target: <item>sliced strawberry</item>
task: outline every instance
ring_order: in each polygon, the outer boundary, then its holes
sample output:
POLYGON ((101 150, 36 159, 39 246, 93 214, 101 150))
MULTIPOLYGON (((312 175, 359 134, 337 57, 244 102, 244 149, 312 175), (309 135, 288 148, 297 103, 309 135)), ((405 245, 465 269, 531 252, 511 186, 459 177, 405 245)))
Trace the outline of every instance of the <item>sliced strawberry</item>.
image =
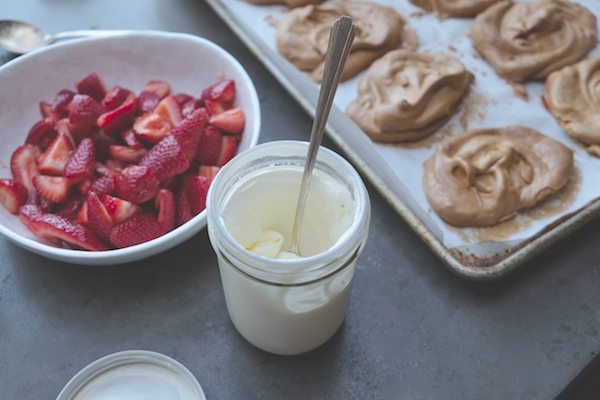
POLYGON ((68 89, 61 89, 56 95, 52 103, 51 107, 51 111, 65 116, 69 113, 69 106, 72 100, 76 93, 68 89))
POLYGON ((63 217, 71 221, 76 221, 79 213, 82 207, 85 202, 85 198, 79 194, 74 194, 69 196, 68 200, 62 204, 55 210, 55 214, 63 217))
POLYGON ((28 201, 29 193, 24 184, 14 179, 0 179, 0 202, 11 214, 18 214, 19 208, 25 204, 28 201))
POLYGON ((235 134, 239 134, 243 132, 245 124, 245 118, 243 110, 238 107, 237 108, 233 108, 216 115, 212 115, 209 120, 209 123, 227 132, 235 134))
POLYGON ((130 129, 126 130, 121 133, 121 137, 126 144, 130 147, 136 150, 140 149, 144 146, 143 145, 139 140, 134 130, 133 129, 130 129))
POLYGON ((109 149, 110 154, 114 159, 125 162, 130 163, 137 164, 148 152, 146 148, 134 149, 128 146, 111 145, 109 149))
POLYGON ((40 112, 43 118, 50 118, 55 121, 57 121, 68 116, 67 112, 62 113, 60 112, 56 112, 52 111, 52 105, 49 103, 42 101, 39 104, 40 112))
POLYGON ((122 223, 114 226, 110 234, 110 240, 112 244, 119 248, 123 248, 143 243, 152 240, 161 236, 161 228, 159 223, 156 218, 147 213, 137 213, 122 223))
POLYGON ((181 110, 182 116, 183 118, 187 118, 196 110, 203 107, 203 103, 201 100, 192 98, 191 99, 187 101, 181 105, 181 110))
POLYGON ((127 165, 120 161, 112 159, 108 159, 105 163, 96 162, 96 172, 101 175, 106 176, 118 176, 127 165))
POLYGON ((103 113, 104 109, 102 105, 91 97, 87 95, 78 94, 73 97, 70 105, 69 114, 69 122, 75 126, 86 127, 94 126, 97 119, 103 113))
POLYGON ((72 184, 67 178, 60 176, 51 176, 39 174, 33 177, 33 184, 38 193, 47 200, 53 203, 61 203, 67 200, 72 184))
POLYGON ((222 102, 211 100, 205 100, 204 103, 205 107, 210 115, 217 115, 221 113, 222 113, 230 108, 230 105, 226 102, 222 102))
POLYGON ((216 165, 220 154, 223 142, 222 139, 223 136, 221 130, 211 125, 205 126, 203 134, 201 138, 197 153, 197 159, 201 165, 216 165))
POLYGON ((167 96, 160 101, 156 107, 153 112, 161 116, 166 120, 173 126, 177 125, 181 122, 183 118, 181 113, 181 109, 176 99, 172 96, 167 96))
POLYGON ((28 226, 31 220, 36 217, 42 215, 43 213, 42 209, 38 205, 32 204, 26 204, 21 206, 19 210, 19 217, 21 222, 26 226, 28 226))
POLYGON ((204 176, 208 178, 212 181, 219 171, 220 171, 221 167, 217 166, 207 165, 200 165, 199 169, 198 170, 198 175, 204 176))
POLYGON ((32 178, 39 173, 36 164, 36 160, 41 154, 40 150, 37 146, 30 144, 26 144, 19 147, 12 155, 10 165, 13 177, 24 185, 27 189, 31 196, 35 190, 32 182, 32 178))
POLYGON ((77 149, 65 167, 63 176, 69 179, 73 182, 78 182, 93 177, 95 169, 95 149, 93 141, 88 138, 82 140, 77 149))
POLYGON ((167 82, 160 80, 152 80, 147 83, 143 89, 143 91, 153 92, 153 93, 157 94, 160 99, 162 99, 169 95, 170 91, 170 86, 167 82))
POLYGON ((94 143, 95 148, 96 152, 96 158, 101 161, 105 160, 110 157, 109 149, 111 145, 116 144, 116 140, 115 137, 108 135, 104 130, 100 129, 95 129, 90 133, 89 137, 94 143))
POLYGON ((162 182, 187 170, 190 164, 181 146, 174 136, 168 135, 152 148, 148 153, 139 163, 139 165, 147 167, 158 180, 162 182))
POLYGON ((59 134, 49 147, 40 157, 38 163, 38 169, 40 173, 59 176, 62 175, 67 164, 71 158, 75 148, 73 141, 69 134, 60 131, 59 134))
POLYGON ((138 115, 142 115, 154 111, 161 99, 156 93, 147 91, 142 91, 138 97, 138 105, 136 113, 138 115))
POLYGON ((84 94, 88 95, 100 103, 106 94, 106 88, 100 76, 95 72, 93 72, 75 84, 77 90, 80 94, 84 94))
POLYGON ((67 218, 52 214, 42 214, 32 219, 27 228, 36 235, 49 239, 59 239, 79 249, 95 251, 108 250, 107 246, 103 244, 100 240, 84 227, 76 223, 70 222, 67 218))
POLYGON ((143 115, 136 120, 133 126, 134 131, 140 138, 149 143, 156 144, 165 137, 172 127, 171 123, 159 114, 153 113, 149 113, 143 115))
POLYGON ((181 108, 187 101, 195 99, 190 95, 185 93, 180 93, 173 95, 173 96, 177 102, 180 106, 181 108))
POLYGON ((190 201, 188 191, 189 182, 193 179, 193 175, 187 174, 180 177, 179 182, 174 193, 176 209, 176 226, 181 226, 192 218, 192 214, 190 205, 190 201))
POLYGON ((130 91, 121 87, 117 85, 110 89, 106 94, 100 103, 102 106, 104 112, 113 110, 123 104, 127 98, 131 93, 130 91))
POLYGON ((115 182, 115 191, 118 197, 136 204, 141 204, 153 198, 158 190, 159 181, 157 179, 147 166, 141 166, 133 165, 124 169, 121 174, 116 177, 115 182))
POLYGON ((53 140, 57 133, 54 127, 55 122, 51 117, 47 117, 42 119, 35 123, 29 131, 26 139, 24 143, 39 145, 41 146, 41 142, 44 141, 45 143, 48 139, 49 134, 52 138, 48 144, 53 140))
POLYGON ((155 207, 158 211, 158 216, 157 218, 161 228, 161 234, 164 234, 174 229, 175 225, 176 211, 174 195, 170 190, 166 189, 160 189, 155 198, 155 207))
POLYGON ((101 199, 108 213, 111 217, 114 223, 115 224, 119 224, 130 218, 132 216, 142 211, 141 207, 128 201, 124 200, 120 198, 108 195, 103 195, 101 199))
POLYGON ((131 125, 137 108, 137 97, 132 93, 129 94, 123 103, 118 107, 112 110, 106 112, 99 116, 96 122, 97 126, 109 133, 121 131, 124 127, 131 125))
POLYGON ((188 192, 190 207, 193 216, 195 216, 206 208, 206 198, 211 181, 210 179, 204 176, 197 175, 193 177, 189 184, 188 189, 187 187, 188 192))
POLYGON ((203 129, 208 119, 208 114, 204 108, 200 108, 200 109, 193 111, 188 118, 184 119, 181 123, 173 128, 170 133, 178 142, 184 151, 186 158, 190 161, 194 160, 204 129, 203 129))
POLYGON ((232 159, 236 154, 237 149, 238 145, 238 141, 236 137, 232 136, 224 135, 222 138, 222 144, 220 153, 216 163, 217 166, 222 166, 232 159))
POLYGON ((88 189, 84 194, 86 194, 90 191, 94 192, 99 196, 105 194, 109 194, 114 191, 115 183, 115 178, 112 176, 102 176, 92 182, 88 189))
POLYGON ((87 223, 84 225, 100 238, 109 242, 110 233, 114 224, 111 216, 99 198, 94 192, 90 192, 86 200, 87 210, 87 223))
POLYGON ((223 80, 205 89, 202 94, 202 100, 206 101, 207 100, 222 102, 230 102, 235 98, 236 92, 235 81, 227 79, 229 80, 223 80))

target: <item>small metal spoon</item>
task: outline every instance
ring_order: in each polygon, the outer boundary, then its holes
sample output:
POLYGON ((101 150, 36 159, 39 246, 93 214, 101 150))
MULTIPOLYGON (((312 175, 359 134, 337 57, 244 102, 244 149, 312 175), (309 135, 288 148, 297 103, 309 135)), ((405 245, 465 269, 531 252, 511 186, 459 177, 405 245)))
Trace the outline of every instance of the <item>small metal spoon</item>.
POLYGON ((355 35, 355 28, 350 17, 343 16, 332 25, 325 59, 323 76, 310 137, 308 152, 302 177, 289 251, 300 256, 299 241, 305 208, 314 166, 319 148, 323 138, 325 127, 339 81, 355 35))
POLYGON ((23 54, 40 48, 53 43, 58 40, 90 36, 108 35, 124 33, 130 31, 110 30, 81 30, 65 32, 54 34, 48 34, 38 27, 34 25, 21 21, 7 20, 0 20, 0 48, 4 49, 15 54, 23 54))

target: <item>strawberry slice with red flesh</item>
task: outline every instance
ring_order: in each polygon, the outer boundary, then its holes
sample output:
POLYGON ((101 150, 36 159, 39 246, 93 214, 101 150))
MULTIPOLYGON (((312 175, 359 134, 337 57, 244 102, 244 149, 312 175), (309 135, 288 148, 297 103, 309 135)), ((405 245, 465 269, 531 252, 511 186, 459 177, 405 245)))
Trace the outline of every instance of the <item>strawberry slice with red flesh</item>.
POLYGON ((95 169, 95 149, 93 141, 89 137, 82 140, 77 149, 65 167, 63 176, 69 179, 74 183, 93 177, 95 169))
POLYGON ((69 111, 69 106, 72 100, 76 93, 68 89, 61 89, 56 95, 52 103, 51 107, 51 111, 63 115, 67 115, 69 111))
POLYGON ((187 101, 181 105, 181 110, 182 116, 183 118, 187 118, 196 110, 203 107, 203 103, 201 100, 192 98, 191 99, 187 101))
POLYGON ((137 213, 122 223, 114 226, 110 234, 110 240, 112 244, 119 248, 124 248, 147 242, 161 236, 161 228, 159 222, 151 215, 147 213, 137 213))
POLYGON ((200 142, 197 153, 197 159, 201 165, 216 165, 218 159, 220 154, 223 141, 222 140, 223 135, 219 129, 211 125, 206 125, 202 136, 200 142))
POLYGON ((206 208, 206 199, 211 180, 207 177, 198 175, 193 177, 189 183, 189 186, 187 187, 191 212, 193 216, 197 215, 206 208))
POLYGON ((228 79, 220 81, 209 87, 204 90, 201 97, 204 101, 208 100, 222 102, 231 102, 235 98, 236 92, 235 82, 228 79))
POLYGON ((106 94, 106 87, 102 79, 96 72, 93 72, 75 84, 77 89, 78 93, 88 95, 100 103, 106 94))
POLYGON ((136 150, 143 148, 143 145, 138 138, 134 130, 133 129, 130 129, 126 130, 121 133, 121 137, 126 144, 130 147, 136 150))
POLYGON ((109 133, 118 132, 127 126, 131 125, 137 109, 137 97, 132 93, 129 94, 123 103, 118 107, 112 110, 106 112, 99 116, 96 122, 97 126, 109 133))
POLYGON ((178 93, 174 95, 173 96, 177 102, 180 106, 181 108, 187 102, 194 99, 193 96, 190 95, 185 93, 178 93))
POLYGON ((148 152, 146 148, 134 149, 128 146, 111 145, 109 149, 110 154, 112 158, 121 161, 129 163, 137 164, 148 152))
POLYGON ((117 85, 110 89, 106 94, 100 103, 102 105, 104 112, 113 110, 123 104, 127 98, 131 93, 130 91, 121 87, 117 85))
POLYGON ((225 111, 221 113, 216 115, 212 115, 209 120, 209 123, 227 132, 234 134, 239 134, 244 131, 245 123, 245 117, 244 113, 242 109, 237 107, 225 111))
POLYGON ((39 173, 36 163, 36 159, 41 155, 40 149, 36 146, 31 144, 26 144, 19 147, 12 155, 10 165, 13 177, 24 185, 30 193, 30 197, 35 192, 34 187, 32 182, 32 178, 39 173))
POLYGON ((118 197, 136 204, 141 204, 153 198, 158 191, 159 182, 157 179, 147 166, 138 165, 133 165, 124 169, 121 174, 116 177, 115 182, 115 192, 118 197))
POLYGON ((173 194, 170 190, 166 189, 160 189, 155 198, 155 207, 158 211, 157 219, 160 225, 161 229, 161 235, 169 232, 175 228, 176 214, 175 198, 173 194))
POLYGON ((170 91, 170 86, 167 82, 160 80, 150 80, 145 86, 142 91, 145 91, 154 93, 161 99, 162 99, 169 95, 170 91))
POLYGON ((49 239, 59 239, 78 249, 83 249, 93 251, 99 251, 108 250, 108 247, 103 243, 92 233, 81 225, 74 223, 63 217, 53 214, 42 214, 32 219, 27 227, 33 233, 41 237, 49 239))
POLYGON ((95 125, 97 118, 105 111, 102 105, 91 97, 87 95, 77 94, 73 98, 70 104, 69 115, 69 122, 75 126, 84 127, 90 127, 95 125))
POLYGON ((49 103, 42 101, 39 104, 40 112, 43 118, 50 118, 55 121, 57 121, 68 116, 68 112, 56 112, 52 111, 52 105, 49 103))
POLYGON ((24 143, 39 145, 43 148, 43 143, 47 149, 47 147, 56 136, 57 132, 54 127, 55 126, 55 122, 51 117, 47 117, 40 120, 33 125, 29 131, 26 139, 24 143))
POLYGON ((188 192, 189 182, 193 179, 193 175, 189 174, 186 174, 179 177, 179 182, 174 193, 176 210, 176 226, 180 226, 189 221, 192 217, 189 195, 188 192))
POLYGON ((85 226, 103 240, 110 241, 110 234, 114 224, 111 216, 98 196, 94 193, 90 192, 86 200, 87 210, 87 221, 85 226))
POLYGON ((26 226, 28 226, 32 219, 43 214, 43 210, 37 205, 33 204, 26 204, 21 206, 19 210, 19 217, 21 222, 26 226))
POLYGON ((74 195, 69 196, 68 200, 62 204, 55 210, 55 214, 63 217, 71 221, 76 221, 79 213, 82 207, 85 202, 85 198, 81 195, 77 194, 72 194, 74 195))
POLYGON ((190 117, 185 119, 178 125, 173 128, 170 133, 178 142, 184 151, 186 157, 189 161, 193 161, 196 155, 201 138, 203 133, 204 127, 208 119, 208 114, 204 108, 201 108, 191 113, 190 117))
POLYGON ((238 141, 236 137, 232 136, 224 135, 222 138, 222 143, 221 150, 217 159, 216 165, 220 167, 224 165, 233 158, 236 154, 237 149, 238 145, 238 141))
POLYGON ((198 175, 204 176, 208 178, 212 181, 220 170, 222 168, 218 166, 206 165, 200 165, 198 171, 198 175))
POLYGON ((152 144, 156 144, 165 137, 172 128, 172 124, 161 115, 154 113, 148 113, 138 118, 133 125, 133 129, 138 136, 145 141, 152 144))
POLYGON ((68 199, 72 184, 67 178, 60 176, 51 176, 39 174, 33 177, 33 184, 38 193, 47 200, 53 203, 61 203, 68 199))
POLYGON ((138 165, 147 167, 150 171, 160 182, 164 182, 172 177, 182 173, 188 169, 190 164, 181 146, 174 136, 168 135, 163 139, 150 150, 147 155, 142 158, 138 165))
POLYGON ((159 102, 153 112, 161 116, 171 124, 171 126, 176 126, 181 122, 183 118, 181 113, 181 109, 174 96, 167 96, 159 102))
POLYGON ((152 112, 156 107, 161 99, 156 93, 148 91, 143 91, 138 95, 138 100, 137 115, 141 115, 152 112))
POLYGON ((39 158, 37 167, 40 173, 59 176, 62 175, 67 164, 71 158, 75 148, 73 141, 69 134, 60 131, 59 134, 49 147, 39 158))
POLYGON ((227 102, 221 102, 208 99, 204 101, 204 105, 210 115, 218 115, 231 108, 231 105, 227 102))
POLYGON ((123 222, 131 217, 136 214, 142 212, 142 208, 139 206, 130 202, 117 197, 112 196, 108 195, 103 195, 101 199, 108 213, 111 217, 115 225, 123 222))
POLYGON ((0 179, 0 202, 11 214, 18 214, 19 208, 25 204, 28 201, 29 193, 24 184, 14 179, 0 179))
POLYGON ((116 138, 112 136, 107 134, 104 130, 100 129, 95 129, 90 133, 89 137, 94 143, 96 151, 96 155, 97 159, 103 161, 110 157, 109 149, 111 145, 116 144, 116 138))

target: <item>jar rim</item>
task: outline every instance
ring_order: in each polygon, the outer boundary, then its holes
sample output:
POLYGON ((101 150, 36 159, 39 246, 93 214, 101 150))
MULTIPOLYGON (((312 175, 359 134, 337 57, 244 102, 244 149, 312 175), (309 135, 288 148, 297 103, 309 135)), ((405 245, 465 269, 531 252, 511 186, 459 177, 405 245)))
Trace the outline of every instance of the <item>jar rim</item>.
POLYGON ((220 170, 210 187, 207 197, 208 223, 209 236, 216 251, 225 246, 229 259, 236 259, 243 267, 238 269, 251 276, 270 282, 279 281, 283 278, 315 280, 315 275, 328 275, 330 270, 341 261, 348 258, 361 248, 365 227, 370 222, 370 200, 365 185, 357 171, 340 155, 324 147, 320 147, 315 167, 327 174, 340 170, 336 179, 343 179, 351 192, 355 205, 352 223, 336 242, 325 252, 298 259, 281 260, 260 256, 247 250, 233 238, 220 215, 221 210, 219 203, 233 185, 226 178, 232 179, 236 182, 254 170, 243 170, 242 175, 231 177, 230 176, 254 160, 260 160, 259 154, 270 155, 273 161, 290 160, 295 162, 302 161, 298 165, 303 167, 309 142, 299 141, 275 141, 262 144, 245 151, 233 159, 220 170), (290 152, 281 156, 283 149, 290 152))

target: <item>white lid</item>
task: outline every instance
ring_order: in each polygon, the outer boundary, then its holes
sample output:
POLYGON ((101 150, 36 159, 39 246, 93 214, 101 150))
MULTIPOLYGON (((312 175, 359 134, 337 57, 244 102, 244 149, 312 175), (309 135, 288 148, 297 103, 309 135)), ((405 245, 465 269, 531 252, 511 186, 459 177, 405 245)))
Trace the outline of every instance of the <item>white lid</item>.
POLYGON ((83 369, 72 378, 58 395, 57 400, 160 400, 206 400, 203 390, 196 379, 187 368, 170 357, 150 351, 135 350, 116 353, 104 357, 92 363, 83 369))

